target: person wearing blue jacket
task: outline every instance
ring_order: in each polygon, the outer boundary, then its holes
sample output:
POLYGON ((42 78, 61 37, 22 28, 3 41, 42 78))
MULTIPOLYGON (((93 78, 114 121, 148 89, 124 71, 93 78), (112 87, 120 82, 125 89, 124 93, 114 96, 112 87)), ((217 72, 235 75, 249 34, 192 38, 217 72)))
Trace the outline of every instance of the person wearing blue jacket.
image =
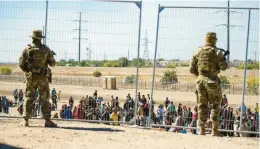
POLYGON ((65 110, 62 114, 62 118, 67 119, 73 119, 73 115, 71 110, 71 106, 67 106, 65 110))

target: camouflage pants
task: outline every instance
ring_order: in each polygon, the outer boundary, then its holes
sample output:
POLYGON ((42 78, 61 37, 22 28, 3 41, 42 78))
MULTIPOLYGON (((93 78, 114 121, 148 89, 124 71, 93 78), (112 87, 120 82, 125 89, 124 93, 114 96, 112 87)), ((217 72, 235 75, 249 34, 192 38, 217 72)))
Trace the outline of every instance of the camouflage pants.
POLYGON ((43 115, 46 120, 50 119, 51 114, 49 105, 50 107, 49 99, 50 97, 49 82, 47 77, 38 75, 32 75, 29 73, 27 73, 26 76, 26 89, 25 98, 23 106, 24 106, 23 117, 26 118, 30 118, 32 114, 33 104, 35 102, 36 98, 36 94, 37 88, 39 93, 39 94, 38 98, 41 104, 41 108, 43 115))
POLYGON ((211 113, 210 118, 213 124, 213 127, 218 127, 218 116, 220 109, 222 98, 221 88, 218 80, 216 81, 211 80, 208 78, 203 76, 199 76, 197 81, 196 88, 198 92, 198 123, 199 127, 204 128, 205 128, 205 124, 207 120, 207 116, 208 110, 207 112, 208 107, 208 103, 210 105, 211 113))

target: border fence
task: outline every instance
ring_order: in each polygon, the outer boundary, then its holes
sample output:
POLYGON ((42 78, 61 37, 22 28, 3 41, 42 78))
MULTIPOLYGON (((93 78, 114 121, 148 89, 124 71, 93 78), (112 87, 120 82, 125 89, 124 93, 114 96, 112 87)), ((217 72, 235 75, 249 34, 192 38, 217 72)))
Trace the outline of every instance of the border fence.
MULTIPOLYGON (((183 128, 183 130, 192 129, 196 129, 196 119, 187 114, 181 126, 177 125, 173 127, 172 123, 177 123, 179 115, 175 112, 164 112, 154 110, 155 106, 154 101, 155 97, 154 90, 163 91, 175 91, 194 92, 195 84, 189 82, 185 83, 163 84, 159 81, 155 79, 157 64, 157 60, 161 58, 166 60, 175 59, 190 59, 192 51, 201 44, 205 34, 208 30, 217 32, 219 40, 218 46, 225 47, 232 52, 231 56, 240 58, 245 56, 245 61, 244 80, 243 84, 221 84, 225 93, 234 94, 243 93, 242 105, 246 94, 252 93, 245 88, 246 74, 246 65, 249 48, 258 48, 258 34, 256 34, 259 19, 258 8, 204 7, 195 7, 159 6, 158 8, 155 52, 154 53, 153 78, 151 82, 139 80, 139 61, 137 61, 136 74, 135 83, 127 84, 122 80, 117 80, 118 88, 123 89, 135 89, 135 93, 134 97, 127 95, 125 102, 119 106, 118 98, 111 97, 111 105, 99 109, 104 103, 104 99, 94 94, 91 98, 82 93, 83 98, 80 101, 80 105, 69 116, 63 115, 62 111, 72 110, 73 106, 73 102, 68 105, 63 105, 60 115, 65 121, 71 121, 71 115, 77 113, 77 121, 114 124, 137 124, 146 127, 183 128), (141 89, 151 90, 151 97, 143 97, 137 92, 141 89), (115 109, 119 116, 117 120, 111 121, 108 113, 113 113, 115 109), (238 9, 240 12, 234 16, 225 17, 225 11, 229 14, 238 9), (246 49, 246 54, 239 52, 235 53, 234 48, 242 51, 246 49), (231 29, 234 22, 238 28, 231 29), (230 40, 229 36, 237 35, 230 40), (240 45, 241 42, 245 43, 245 47, 240 45), (104 116, 100 113, 107 113, 104 116)), ((4 13, 0 13, 0 19, 3 19, 3 29, 0 30, 0 34, 8 36, 0 36, 0 42, 10 43, 14 40, 18 42, 10 44, 0 44, 0 50, 5 52, 1 57, 2 62, 9 62, 14 63, 19 61, 12 58, 20 56, 21 51, 16 49, 24 49, 24 43, 30 43, 29 38, 24 40, 24 35, 28 34, 36 28, 42 28, 46 37, 44 43, 51 47, 57 54, 56 59, 62 61, 71 61, 79 64, 77 66, 87 65, 86 62, 90 60, 115 60, 123 57, 139 59, 140 49, 140 38, 142 14, 142 1, 87 1, 59 3, 54 1, 39 1, 28 4, 24 2, 1 2, 0 5, 4 13)), ((233 132, 259 134, 259 119, 258 115, 241 115, 246 112, 241 110, 240 120, 238 114, 234 114, 225 107, 219 117, 220 131, 232 133, 233 132), (242 121, 244 116, 249 116, 245 121, 250 130, 246 131, 233 130, 235 125, 242 125, 242 121)), ((53 77, 53 85, 69 85, 95 87, 102 87, 102 79, 97 79, 81 77, 53 77)), ((8 83, 13 82, 23 83, 23 77, 18 74, 8 76, 0 75, 0 81, 8 83)), ((40 101, 35 100, 33 113, 35 117, 40 115, 40 101)), ((58 98, 55 93, 52 97, 53 104, 50 110, 57 110, 57 102, 58 98)), ((15 116, 0 116, 3 118, 22 118, 15 116)), ((74 91, 68 89, 64 91, 72 95, 74 91)), ((178 108, 176 104, 176 110, 182 109, 182 107, 178 108)), ((210 122, 208 122, 208 128, 210 128, 210 122)), ((56 116, 53 120, 58 120, 56 116)), ((4 107, 3 110, 9 110, 4 107)))
MULTIPOLYGON (((98 88, 98 89, 103 88, 103 78, 82 77, 58 76, 54 76, 52 79, 52 85, 63 85, 80 86, 98 88)), ((194 92, 196 85, 192 82, 181 82, 164 84, 159 81, 155 81, 154 90, 160 91, 164 91, 185 92, 194 92)), ((223 94, 233 94, 237 95, 241 94, 242 90, 242 84, 236 83, 232 83, 224 84, 224 83, 221 85, 223 94)), ((24 76, 18 75, 0 75, 0 82, 20 83, 24 83, 24 76)), ((127 89, 136 89, 136 83, 128 83, 123 79, 118 79, 116 82, 117 88, 118 90, 127 89)), ((139 80, 138 83, 138 89, 141 90, 150 90, 152 87, 152 81, 144 80, 139 80)), ((259 93, 252 89, 246 88, 246 89, 246 95, 256 95, 259 93)))
MULTIPOLYGON (((246 87, 248 52, 250 46, 251 49, 258 47, 259 40, 257 32, 259 33, 258 27, 259 25, 259 8, 243 8, 221 7, 190 7, 168 6, 158 6, 157 21, 157 25, 154 57, 152 86, 151 93, 151 97, 152 103, 155 96, 154 92, 156 84, 155 85, 156 66, 159 59, 169 60, 172 59, 191 59, 192 55, 195 51, 190 50, 195 49, 204 44, 204 41, 206 32, 216 32, 218 40, 217 47, 226 47, 231 52, 231 56, 242 59, 244 57, 244 78, 242 86, 242 98, 241 105, 244 105, 246 87), (239 13, 232 16, 230 12, 235 12, 239 9, 239 13), (233 27, 237 27, 241 29, 230 29, 233 27), (236 36, 230 40, 230 35, 236 36), (238 50, 241 52, 236 52, 238 50)), ((241 106, 240 119, 240 127, 244 123, 243 112, 243 106, 241 106)), ((150 104, 149 118, 153 115, 152 104, 150 104)), ((150 126, 150 118, 148 121, 148 126, 150 126)), ((229 55, 227 60, 230 60, 229 55)))
MULTIPOLYGON (((43 43, 50 47, 56 54, 55 59, 58 61, 71 61, 79 64, 77 66, 83 66, 87 64, 87 61, 116 60, 123 57, 129 59, 139 59, 140 47, 140 42, 142 11, 142 1, 94 1, 90 0, 86 1, 72 1, 62 2, 49 0, 29 2, 24 1, 14 2, 9 1, 1 2, 0 6, 3 13, 0 14, 1 22, 1 29, 0 34, 3 35, 0 40, 0 48, 3 53, 1 56, 1 63, 18 63, 18 59, 22 52, 22 49, 26 46, 25 43, 30 43, 30 38, 24 38, 36 29, 42 29, 45 37, 43 43)), ((85 85, 84 81, 80 78, 75 78, 71 79, 65 78, 65 84, 73 84, 75 83, 85 85)), ((16 70, 17 74, 10 76, 16 82, 24 82, 23 76, 21 76, 16 70)), ((53 83, 60 84, 64 84, 64 79, 58 78, 54 78, 53 83)), ((137 61, 136 74, 136 82, 138 82, 139 61, 137 61)), ((6 75, 0 77, 5 80, 8 86, 9 79, 6 75)), ((136 84, 135 87, 135 99, 137 98, 138 84, 136 84)), ((97 85, 95 81, 91 80, 87 85, 97 85)), ((72 95, 74 92, 68 89, 64 91, 72 95)), ((85 96, 83 92, 81 96, 85 96)))

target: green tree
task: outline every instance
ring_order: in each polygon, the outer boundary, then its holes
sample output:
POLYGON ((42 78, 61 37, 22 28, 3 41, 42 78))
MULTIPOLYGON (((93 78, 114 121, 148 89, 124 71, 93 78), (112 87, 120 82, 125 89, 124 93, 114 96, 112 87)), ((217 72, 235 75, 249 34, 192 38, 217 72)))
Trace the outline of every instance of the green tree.
POLYGON ((67 63, 63 61, 60 61, 56 63, 56 66, 66 66, 67 63))
POLYGON ((169 70, 165 71, 163 76, 161 80, 161 83, 164 84, 171 84, 179 82, 178 81, 177 72, 176 74, 176 69, 174 68, 171 70, 169 70))
POLYGON ((176 68, 176 64, 172 63, 168 63, 166 67, 169 68, 176 68))
POLYGON ((160 58, 156 61, 166 61, 162 58, 160 58))
POLYGON ((103 66, 104 67, 112 67, 112 66, 111 62, 105 62, 103 66))
POLYGON ((95 77, 99 77, 103 75, 102 74, 100 71, 96 70, 97 71, 93 72, 93 76, 95 77))
POLYGON ((127 75, 124 80, 125 82, 125 84, 135 84, 136 78, 136 76, 134 75, 127 75))
POLYGON ((120 67, 120 63, 119 65, 118 61, 109 61, 105 62, 103 66, 106 67, 120 67))
POLYGON ((226 89, 230 87, 230 83, 226 76, 220 76, 221 85, 223 89, 226 89))
POLYGON ((118 59, 118 63, 120 64, 120 67, 128 67, 129 63, 128 59, 126 57, 122 57, 118 59))
POLYGON ((258 95, 259 93, 259 78, 258 78, 254 76, 250 76, 247 78, 247 82, 245 83, 247 83, 247 87, 249 91, 249 93, 254 93, 252 94, 258 95))
MULTIPOLYGON (((131 62, 131 66, 136 67, 137 67, 137 59, 135 57, 131 62)), ((146 63, 142 60, 144 59, 139 58, 139 67, 143 67, 145 64, 146 63)))
POLYGON ((11 75, 12 73, 12 69, 9 67, 0 67, 0 71, 2 75, 11 75))
POLYGON ((88 67, 89 65, 88 61, 87 60, 83 60, 80 62, 80 66, 83 67, 88 67))
MULTIPOLYGON (((249 70, 256 69, 260 69, 259 63, 260 64, 259 62, 253 62, 249 61, 247 64, 246 68, 249 70)), ((244 69, 244 63, 242 63, 236 68, 239 69, 244 69)))

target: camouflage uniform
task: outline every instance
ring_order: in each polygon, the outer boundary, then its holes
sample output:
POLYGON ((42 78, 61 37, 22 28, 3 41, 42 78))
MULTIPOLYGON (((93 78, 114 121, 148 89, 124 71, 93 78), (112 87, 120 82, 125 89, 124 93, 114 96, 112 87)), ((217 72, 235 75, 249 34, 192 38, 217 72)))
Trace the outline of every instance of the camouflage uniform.
POLYGON ((56 62, 53 56, 52 52, 47 46, 42 44, 41 39, 45 37, 41 35, 43 33, 39 30, 35 30, 31 36, 33 40, 33 43, 28 45, 23 51, 23 52, 19 60, 19 65, 23 72, 25 72, 26 85, 26 89, 25 100, 23 105, 24 107, 23 116, 25 121, 24 126, 28 126, 28 120, 31 116, 32 112, 33 104, 36 99, 36 92, 38 88, 39 96, 38 98, 41 103, 42 107, 42 112, 46 122, 45 121, 45 126, 47 127, 51 127, 58 126, 50 120, 51 115, 50 111, 49 102, 50 94, 49 85, 51 74, 51 72, 48 66, 55 66, 56 62))
POLYGON ((209 103, 211 110, 211 115, 210 115, 212 123, 212 135, 219 135, 218 131, 218 116, 222 99, 222 96, 220 84, 220 80, 217 76, 221 69, 222 71, 226 70, 228 65, 224 56, 222 52, 215 46, 217 41, 216 34, 212 32, 208 32, 206 36, 206 44, 202 47, 199 48, 193 56, 190 65, 190 72, 198 77, 196 81, 196 86, 198 109, 198 119, 200 131, 200 135, 205 135, 205 124, 207 120, 207 107, 209 103))

